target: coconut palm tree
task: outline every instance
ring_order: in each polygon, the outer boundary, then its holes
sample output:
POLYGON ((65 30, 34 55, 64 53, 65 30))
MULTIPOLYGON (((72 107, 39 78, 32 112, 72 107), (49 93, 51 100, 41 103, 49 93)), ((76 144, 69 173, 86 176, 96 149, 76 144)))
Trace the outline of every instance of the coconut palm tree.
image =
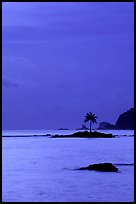
POLYGON ((91 127, 92 123, 95 124, 93 123, 97 123, 96 118, 98 117, 94 115, 96 114, 93 114, 90 112, 86 114, 84 122, 86 122, 90 121, 90 132, 92 132, 92 128, 91 127))

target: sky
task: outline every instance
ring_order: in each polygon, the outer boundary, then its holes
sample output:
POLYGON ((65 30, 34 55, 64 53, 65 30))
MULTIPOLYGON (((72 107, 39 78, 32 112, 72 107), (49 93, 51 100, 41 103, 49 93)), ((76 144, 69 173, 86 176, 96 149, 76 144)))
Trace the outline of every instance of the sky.
POLYGON ((80 128, 84 122, 84 117, 88 111, 94 113, 98 116, 98 126, 100 122, 108 122, 115 124, 120 114, 134 107, 134 2, 27 2, 3 2, 2 5, 2 129, 54 129, 62 127, 65 128, 80 128))

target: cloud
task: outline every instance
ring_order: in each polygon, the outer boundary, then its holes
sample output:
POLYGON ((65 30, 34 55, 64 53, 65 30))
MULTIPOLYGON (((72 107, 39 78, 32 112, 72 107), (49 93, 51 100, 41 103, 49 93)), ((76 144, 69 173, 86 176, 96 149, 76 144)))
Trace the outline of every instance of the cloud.
POLYGON ((5 79, 6 78, 2 79, 2 86, 7 88, 11 88, 18 87, 20 85, 18 83, 11 81, 13 80, 5 79))

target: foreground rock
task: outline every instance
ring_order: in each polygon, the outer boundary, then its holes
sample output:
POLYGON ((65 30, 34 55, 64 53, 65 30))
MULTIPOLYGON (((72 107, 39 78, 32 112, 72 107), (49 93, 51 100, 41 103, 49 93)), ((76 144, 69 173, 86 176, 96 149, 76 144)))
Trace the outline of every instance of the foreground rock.
POLYGON ((107 134, 99 132, 91 132, 85 131, 83 132, 77 132, 70 135, 55 135, 50 137, 53 138, 74 138, 72 137, 77 138, 111 138, 116 137, 111 134, 107 134))
POLYGON ((118 168, 111 163, 101 163, 97 164, 93 164, 86 167, 82 167, 77 170, 93 170, 107 172, 117 172, 118 170, 118 168))

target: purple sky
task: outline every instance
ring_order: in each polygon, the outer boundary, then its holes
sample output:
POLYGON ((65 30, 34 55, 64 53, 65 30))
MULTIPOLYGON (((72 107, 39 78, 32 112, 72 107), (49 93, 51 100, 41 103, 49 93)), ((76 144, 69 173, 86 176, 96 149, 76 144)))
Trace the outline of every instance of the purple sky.
POLYGON ((2 106, 2 111, 3 129, 48 129, 64 127, 71 128, 80 127, 83 123, 85 114, 90 111, 98 116, 98 122, 107 121, 115 124, 119 114, 133 107, 134 93, 134 29, 133 31, 134 23, 134 2, 111 3, 89 2, 82 3, 76 2, 51 3, 43 2, 16 2, 2 2, 2 36, 3 46, 2 59, 3 63, 2 72, 3 81, 2 106))

